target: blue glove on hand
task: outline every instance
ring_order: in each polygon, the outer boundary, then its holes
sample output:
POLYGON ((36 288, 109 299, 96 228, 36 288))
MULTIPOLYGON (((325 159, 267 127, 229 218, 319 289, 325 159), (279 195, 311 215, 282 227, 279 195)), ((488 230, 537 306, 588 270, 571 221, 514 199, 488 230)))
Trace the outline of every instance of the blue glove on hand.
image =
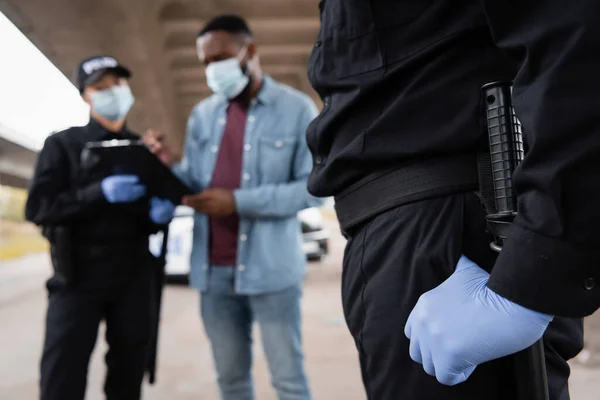
POLYGON ((168 200, 164 199, 160 199, 156 197, 152 197, 150 200, 150 217, 153 222, 158 225, 163 225, 167 224, 172 220, 175 208, 175 206, 168 200))
POLYGON ((101 182, 102 192, 109 203, 125 203, 134 202, 146 195, 146 189, 145 185, 141 184, 138 177, 134 175, 114 175, 106 178, 101 182))
POLYGON ((465 381, 479 364, 520 351, 530 346, 540 339, 553 317, 527 309, 500 296, 486 287, 490 274, 462 255, 454 273, 438 287, 422 295, 410 315, 405 328, 405 334, 410 340, 410 355, 413 360, 422 364, 427 374, 435 376, 440 383, 447 385, 455 385, 465 381))

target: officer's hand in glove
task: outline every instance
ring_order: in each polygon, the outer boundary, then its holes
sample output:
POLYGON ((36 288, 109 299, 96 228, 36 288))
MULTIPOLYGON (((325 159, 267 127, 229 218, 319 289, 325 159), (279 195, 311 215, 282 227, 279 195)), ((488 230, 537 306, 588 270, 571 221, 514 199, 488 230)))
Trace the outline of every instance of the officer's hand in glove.
POLYGON ((109 203, 125 203, 134 202, 145 196, 146 192, 146 188, 145 185, 141 184, 138 177, 134 175, 114 175, 106 178, 101 182, 102 192, 109 203))
POLYGON ((150 200, 150 217, 153 222, 158 225, 163 225, 168 224, 172 220, 175 207, 169 200, 164 199, 160 199, 156 197, 152 197, 150 200))
POLYGON ((410 315, 405 328, 405 334, 410 340, 410 355, 413 360, 423 365, 425 371, 430 375, 435 376, 440 383, 448 385, 455 385, 466 380, 479 364, 520 351, 530 346, 540 339, 553 317, 527 309, 500 296, 486 287, 489 274, 467 258, 462 256, 453 275, 436 288, 422 295, 410 315))

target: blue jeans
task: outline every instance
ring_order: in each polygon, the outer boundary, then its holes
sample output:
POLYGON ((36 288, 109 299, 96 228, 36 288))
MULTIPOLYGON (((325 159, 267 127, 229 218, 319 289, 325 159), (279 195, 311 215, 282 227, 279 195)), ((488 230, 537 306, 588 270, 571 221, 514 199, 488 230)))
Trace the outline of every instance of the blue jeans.
POLYGON ((251 374, 252 354, 252 325, 255 320, 259 324, 263 346, 271 375, 271 380, 280 400, 309 400, 311 396, 304 367, 301 340, 301 316, 300 301, 302 293, 301 284, 278 292, 247 296, 234 294, 234 267, 211 267, 208 290, 201 293, 201 314, 206 332, 212 346, 212 350, 218 376, 218 382, 222 400, 255 400, 251 374))

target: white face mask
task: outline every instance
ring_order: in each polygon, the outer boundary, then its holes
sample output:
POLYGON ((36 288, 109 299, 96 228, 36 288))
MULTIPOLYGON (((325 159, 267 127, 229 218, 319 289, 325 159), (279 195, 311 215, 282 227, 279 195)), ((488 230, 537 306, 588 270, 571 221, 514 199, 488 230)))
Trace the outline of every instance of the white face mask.
MULTIPOLYGON (((206 67, 206 72, 207 84, 212 91, 229 99, 232 99, 240 95, 244 89, 248 86, 250 79, 242 70, 239 58, 236 57, 211 63, 206 67)), ((242 58, 248 48, 243 48, 242 58)))
POLYGON ((116 85, 111 88, 95 92, 90 95, 92 104, 92 109, 99 115, 111 121, 124 121, 134 103, 134 97, 129 86, 116 85))

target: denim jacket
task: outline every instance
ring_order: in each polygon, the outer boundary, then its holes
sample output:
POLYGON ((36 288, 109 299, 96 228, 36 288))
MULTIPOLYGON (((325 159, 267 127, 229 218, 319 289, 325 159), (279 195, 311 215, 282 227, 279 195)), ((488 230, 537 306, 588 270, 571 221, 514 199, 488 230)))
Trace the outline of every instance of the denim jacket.
MULTIPOLYGON (((240 220, 235 283, 235 292, 241 294, 257 294, 281 290, 301 282, 305 273, 306 261, 302 246, 301 226, 296 214, 303 209, 321 205, 323 201, 310 195, 307 190, 307 180, 312 168, 312 158, 306 144, 305 134, 308 126, 318 113, 315 103, 306 95, 265 76, 262 89, 252 102, 248 111, 244 142, 241 187, 233 192, 240 220)), ((175 174, 190 187, 199 192, 210 185, 226 121, 227 101, 218 95, 214 95, 195 106, 188 120, 184 154, 180 163, 175 168, 175 174)), ((206 291, 209 271, 209 231, 208 216, 195 212, 194 221, 190 279, 191 286, 201 291, 206 291)))

